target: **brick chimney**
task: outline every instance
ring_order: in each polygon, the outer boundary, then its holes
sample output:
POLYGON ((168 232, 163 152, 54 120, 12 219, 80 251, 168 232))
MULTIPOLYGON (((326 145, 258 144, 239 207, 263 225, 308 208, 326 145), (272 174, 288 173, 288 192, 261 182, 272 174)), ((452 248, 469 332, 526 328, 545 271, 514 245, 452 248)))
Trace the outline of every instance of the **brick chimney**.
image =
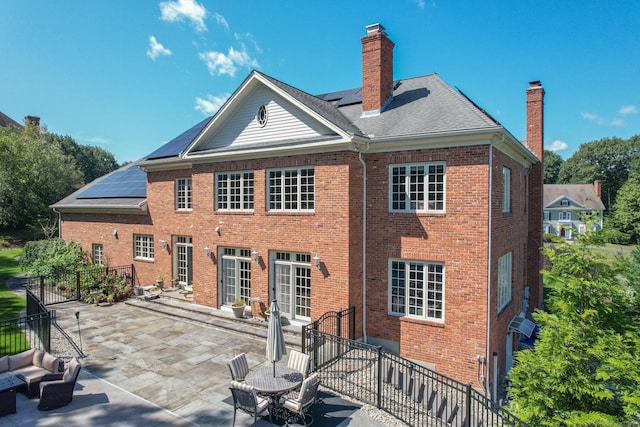
POLYGON ((527 254, 527 277, 526 282, 529 287, 529 307, 534 308, 542 308, 543 300, 543 286, 540 271, 543 265, 543 261, 540 249, 543 244, 542 238, 543 234, 542 226, 543 214, 543 176, 544 166, 543 161, 544 145, 544 98, 545 92, 540 81, 532 81, 526 92, 526 144, 529 148, 539 159, 539 163, 532 165, 529 174, 528 190, 529 196, 527 254))
POLYGON ((382 24, 373 24, 366 27, 367 31, 367 35, 361 38, 362 48, 362 106, 363 116, 378 116, 392 97, 393 83, 393 49, 395 45, 388 37, 382 24))
POLYGON ((41 117, 28 115, 24 117, 24 122, 26 127, 27 126, 32 125, 36 127, 39 127, 40 123, 40 118, 41 117))
POLYGON ((600 198, 601 198, 601 187, 602 185, 600 180, 595 180, 593 185, 594 187, 594 191, 597 197, 600 198))

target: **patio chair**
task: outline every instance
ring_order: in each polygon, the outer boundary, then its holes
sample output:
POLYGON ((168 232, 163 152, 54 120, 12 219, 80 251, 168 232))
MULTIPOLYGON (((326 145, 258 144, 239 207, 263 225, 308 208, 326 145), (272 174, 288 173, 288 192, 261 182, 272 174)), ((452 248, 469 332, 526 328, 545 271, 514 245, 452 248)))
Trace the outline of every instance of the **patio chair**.
POLYGON ((245 377, 249 373, 249 369, 248 364, 245 353, 241 353, 231 359, 228 363, 232 378, 232 380, 240 381, 244 381, 245 377))
POLYGON ((79 362, 74 356, 68 364, 61 380, 51 381, 45 381, 40 383, 40 401, 37 408, 42 411, 52 410, 67 405, 72 401, 73 393, 81 367, 79 362))
POLYGON ((288 363, 288 367, 294 369, 302 374, 304 379, 307 377, 309 369, 310 360, 310 356, 295 350, 291 350, 289 356, 288 363))
POLYGON ((317 392, 320 381, 317 373, 313 373, 303 381, 300 390, 296 392, 292 392, 285 396, 281 402, 281 406, 288 411, 288 415, 286 419, 287 425, 292 422, 298 419, 306 426, 313 422, 313 418, 309 413, 313 405, 317 399, 317 392), (307 424, 307 418, 311 418, 310 422, 307 424))
POLYGON ((256 393, 253 387, 245 383, 232 380, 230 390, 231 391, 234 403, 234 407, 233 426, 235 426, 236 414, 238 409, 253 416, 255 426, 257 422, 257 418, 268 412, 270 421, 272 423, 271 411, 270 413, 271 402, 266 398, 259 397, 256 393))

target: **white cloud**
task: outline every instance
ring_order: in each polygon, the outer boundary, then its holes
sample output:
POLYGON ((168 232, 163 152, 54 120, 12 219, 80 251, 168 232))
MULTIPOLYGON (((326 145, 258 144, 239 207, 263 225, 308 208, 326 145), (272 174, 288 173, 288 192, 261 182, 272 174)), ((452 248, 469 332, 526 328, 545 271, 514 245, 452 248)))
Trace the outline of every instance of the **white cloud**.
POLYGON ((198 97, 196 99, 196 103, 195 110, 200 111, 207 116, 210 116, 216 113, 219 109, 226 101, 229 98, 230 94, 226 93, 220 96, 207 95, 205 99, 198 97))
POLYGON ((161 44, 160 44, 152 34, 149 38, 149 48, 147 51, 147 55, 154 61, 158 56, 163 55, 167 56, 172 54, 171 50, 167 49, 161 44))
POLYGON ((224 27, 228 32, 229 28, 229 25, 225 18, 221 14, 217 13, 214 14, 214 15, 217 22, 224 27))
POLYGON ((204 61, 211 75, 221 75, 226 74, 233 77, 238 69, 239 68, 256 68, 260 66, 257 61, 249 56, 246 50, 238 51, 230 47, 227 55, 221 52, 212 51, 199 53, 199 58, 204 61))
POLYGON ((555 152, 562 151, 568 149, 568 145, 566 142, 559 140, 554 140, 553 143, 544 148, 553 152, 555 152))
POLYGON ((234 35, 235 39, 242 43, 243 49, 244 50, 245 50, 244 43, 245 40, 251 43, 253 46, 256 52, 260 54, 264 52, 263 51, 256 41, 254 39, 252 34, 248 32, 247 32, 243 34, 238 33, 234 33, 234 35))
POLYGON ((584 112, 580 114, 583 118, 588 120, 595 121, 600 119, 600 117, 596 114, 584 112))
POLYGON ((618 118, 613 118, 610 124, 613 126, 622 126, 625 124, 624 119, 618 118))
POLYGON ((636 106, 634 105, 629 105, 627 106, 622 106, 618 111, 618 113, 622 115, 626 115, 637 114, 638 112, 638 110, 636 106))
POLYGON ((416 5, 421 9, 424 9, 425 5, 425 4, 424 0, 415 0, 416 5))
POLYGON ((160 3, 161 15, 161 19, 170 22, 181 22, 186 19, 194 25, 197 31, 206 31, 207 29, 204 20, 207 14, 205 7, 193 0, 178 0, 174 1, 166 1, 160 3))

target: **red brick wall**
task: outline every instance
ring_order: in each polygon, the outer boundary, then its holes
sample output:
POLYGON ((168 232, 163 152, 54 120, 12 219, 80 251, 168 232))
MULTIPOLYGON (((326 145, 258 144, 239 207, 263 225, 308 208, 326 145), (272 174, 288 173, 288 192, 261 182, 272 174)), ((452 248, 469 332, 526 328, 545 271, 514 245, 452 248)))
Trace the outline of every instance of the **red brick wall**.
POLYGON ((363 81, 362 92, 362 110, 366 112, 376 110, 381 108, 391 96, 393 84, 393 53, 394 43, 389 39, 384 31, 378 31, 361 38, 362 46, 362 68, 363 72, 362 77, 363 81))
MULTIPOLYGON (((357 335, 362 336, 362 167, 355 152, 340 152, 324 154, 194 165, 193 169, 148 173, 148 216, 63 215, 63 238, 81 242, 86 249, 93 243, 104 243, 106 257, 112 265, 132 263, 133 233, 154 234, 155 261, 134 261, 141 283, 152 283, 160 272, 172 278, 171 252, 162 249, 157 240, 172 241, 172 236, 184 235, 193 237, 194 299, 198 304, 219 307, 217 247, 246 247, 259 252, 262 264, 252 263, 252 295, 267 301, 270 280, 269 253, 276 250, 309 253, 321 257, 322 270, 311 267, 312 295, 312 320, 325 312, 357 305, 357 335), (315 166, 315 213, 271 213, 266 211, 266 169, 274 167, 315 166), (214 176, 217 171, 254 170, 254 213, 223 213, 214 211, 214 176), (191 213, 176 212, 174 208, 175 178, 191 176, 193 180, 193 209, 191 213), (204 246, 214 249, 215 261, 206 257, 204 246), (113 227, 119 230, 119 239, 115 240, 111 234, 113 227)), ((367 167, 367 331, 369 337, 398 342, 401 356, 434 364, 440 372, 462 381, 477 384, 477 355, 486 356, 488 238, 489 146, 476 146, 394 153, 363 154, 367 167), (388 267, 390 258, 412 259, 445 263, 445 318, 443 323, 388 316, 388 267), (446 214, 408 214, 388 213, 389 164, 446 161, 446 214)), ((509 250, 514 250, 514 302, 499 315, 491 308, 491 350, 504 354, 506 326, 520 306, 523 285, 516 279, 522 275, 522 240, 514 238, 524 225, 521 216, 524 173, 522 167, 494 149, 493 232, 491 299, 496 302, 497 258, 509 250), (502 214, 502 163, 512 168, 512 214, 502 214)))

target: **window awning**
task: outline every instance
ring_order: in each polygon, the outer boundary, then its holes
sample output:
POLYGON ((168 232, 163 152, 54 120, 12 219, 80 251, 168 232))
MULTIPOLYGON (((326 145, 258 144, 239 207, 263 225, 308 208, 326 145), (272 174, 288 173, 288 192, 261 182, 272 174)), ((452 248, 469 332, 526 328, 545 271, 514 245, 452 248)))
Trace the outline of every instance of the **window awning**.
POLYGON ((510 323, 508 327, 509 332, 514 330, 530 338, 533 332, 535 327, 535 323, 526 318, 521 314, 519 314, 513 318, 510 323))

